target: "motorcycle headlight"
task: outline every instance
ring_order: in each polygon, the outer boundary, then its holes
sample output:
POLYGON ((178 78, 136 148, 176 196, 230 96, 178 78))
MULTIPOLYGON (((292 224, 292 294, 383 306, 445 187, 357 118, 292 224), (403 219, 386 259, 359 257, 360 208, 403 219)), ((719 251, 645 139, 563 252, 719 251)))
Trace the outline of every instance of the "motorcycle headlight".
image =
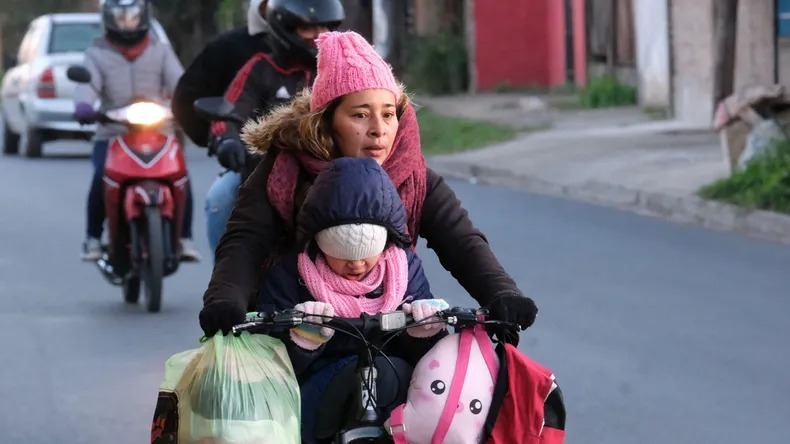
POLYGON ((107 112, 108 117, 114 120, 128 122, 129 124, 145 126, 158 124, 170 117, 171 113, 169 109, 156 103, 150 102, 138 102, 122 108, 113 110, 107 112))

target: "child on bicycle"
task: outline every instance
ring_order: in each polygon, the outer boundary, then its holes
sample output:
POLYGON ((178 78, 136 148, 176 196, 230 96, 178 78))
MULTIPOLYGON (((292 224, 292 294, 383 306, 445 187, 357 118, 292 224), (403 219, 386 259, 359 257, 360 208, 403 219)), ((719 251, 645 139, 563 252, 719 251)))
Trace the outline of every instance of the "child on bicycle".
MULTIPOLYGON (((420 260, 409 247, 405 209, 394 185, 387 174, 374 159, 345 157, 334 160, 320 173, 307 193, 298 216, 297 238, 298 252, 284 255, 268 272, 259 297, 261 312, 295 308, 310 316, 307 320, 320 324, 323 316, 358 317, 363 313, 374 314, 402 309, 413 316, 416 321, 430 317, 448 305, 441 300, 434 300, 420 260)), ((314 442, 312 437, 327 438, 342 425, 339 406, 352 402, 358 388, 355 360, 360 348, 354 339, 342 334, 336 336, 331 328, 301 325, 283 336, 302 391, 302 442, 314 442), (335 408, 322 409, 320 418, 315 417, 323 398, 335 408)), ((378 370, 377 387, 378 404, 385 419, 391 409, 404 401, 413 366, 446 333, 444 324, 438 322, 412 328, 392 341, 383 351, 391 361, 374 359, 378 370)))

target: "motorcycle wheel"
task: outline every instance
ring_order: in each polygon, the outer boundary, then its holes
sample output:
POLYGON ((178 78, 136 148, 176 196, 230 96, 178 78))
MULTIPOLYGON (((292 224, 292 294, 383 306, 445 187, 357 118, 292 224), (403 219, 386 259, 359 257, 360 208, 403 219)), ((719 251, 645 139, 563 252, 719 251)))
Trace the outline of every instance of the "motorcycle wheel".
POLYGON ((148 312, 157 312, 161 309, 162 290, 162 286, 164 275, 164 247, 163 225, 161 215, 159 208, 153 207, 146 207, 145 212, 146 225, 147 231, 146 235, 147 243, 147 257, 141 268, 143 281, 145 286, 145 299, 148 312))
POLYGON ((133 276, 124 280, 122 288, 123 292, 124 301, 129 304, 137 304, 139 300, 140 292, 140 276, 133 276))

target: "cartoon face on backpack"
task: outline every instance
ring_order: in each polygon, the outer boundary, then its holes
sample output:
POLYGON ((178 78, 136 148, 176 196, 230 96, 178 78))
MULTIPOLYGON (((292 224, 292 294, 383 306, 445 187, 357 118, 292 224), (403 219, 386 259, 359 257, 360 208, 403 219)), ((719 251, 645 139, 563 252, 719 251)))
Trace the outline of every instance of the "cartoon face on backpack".
POLYGON ((450 395, 454 377, 458 371, 460 334, 450 334, 438 342, 418 363, 413 374, 407 397, 407 402, 402 408, 402 421, 405 428, 406 439, 412 444, 430 444, 441 421, 450 421, 449 427, 443 441, 455 443, 478 443, 492 400, 494 384, 491 371, 484 358, 482 347, 488 347, 490 358, 498 365, 498 360, 488 341, 472 340, 466 373, 458 402, 454 408, 447 407, 448 413, 444 413, 446 404, 450 395))

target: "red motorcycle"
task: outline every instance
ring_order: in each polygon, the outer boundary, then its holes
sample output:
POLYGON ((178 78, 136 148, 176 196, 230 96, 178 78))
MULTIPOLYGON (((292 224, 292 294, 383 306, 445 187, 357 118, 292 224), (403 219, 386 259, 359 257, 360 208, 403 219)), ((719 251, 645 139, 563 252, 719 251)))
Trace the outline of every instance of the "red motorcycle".
MULTIPOLYGON (((104 195, 109 239, 103 257, 95 262, 109 283, 122 287, 124 300, 128 303, 138 303, 142 281, 144 285, 146 306, 149 312, 158 312, 161 307, 163 278, 177 271, 180 261, 179 241, 185 211, 187 172, 181 143, 176 136, 170 108, 150 100, 139 100, 127 106, 100 112, 98 118, 100 122, 125 125, 128 129, 126 133, 110 140, 104 170, 104 195)), ((80 83, 90 83, 91 75, 83 66, 71 66, 67 72, 68 79, 80 83)))

